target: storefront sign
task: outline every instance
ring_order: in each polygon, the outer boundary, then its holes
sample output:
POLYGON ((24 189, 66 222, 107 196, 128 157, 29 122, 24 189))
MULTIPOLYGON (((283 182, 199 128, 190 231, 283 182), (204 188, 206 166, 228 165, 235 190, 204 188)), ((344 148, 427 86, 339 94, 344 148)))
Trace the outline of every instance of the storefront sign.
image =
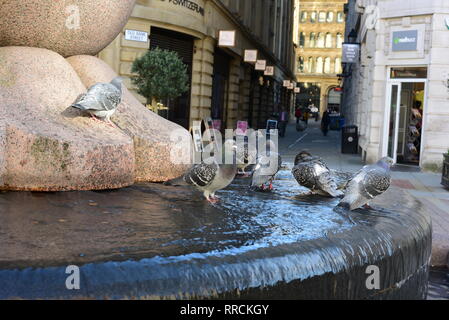
POLYGON ((219 33, 219 38, 218 45, 221 47, 234 47, 235 45, 236 30, 220 30, 219 33))
POLYGON ((265 60, 257 60, 255 67, 255 70, 264 71, 265 71, 266 67, 266 65, 267 61, 265 60))
POLYGON ((417 49, 418 41, 418 30, 409 30, 405 31, 397 31, 392 33, 392 51, 416 51, 417 49))
POLYGON ((266 68, 264 74, 264 75, 269 76, 273 76, 274 74, 274 66, 266 66, 266 68))
MULTIPOLYGON (((174 5, 176 5, 181 6, 200 14, 201 14, 203 17, 205 12, 204 8, 197 4, 196 2, 188 0, 168 0, 168 2, 174 5)), ((167 1, 165 0, 160 0, 163 1, 167 1)))
POLYGON ((236 134, 239 135, 246 135, 246 133, 248 129, 248 122, 246 121, 237 121, 237 127, 236 134))
POLYGON ((244 53, 244 61, 250 63, 256 63, 258 54, 258 50, 245 50, 244 53))
POLYGON ((133 30, 125 30, 125 40, 135 41, 142 42, 148 42, 148 33, 143 31, 133 30))
POLYGON ((342 47, 342 63, 355 63, 357 62, 359 58, 360 46, 359 44, 345 43, 344 43, 342 47))
POLYGON ((283 83, 283 87, 289 87, 290 85, 290 80, 284 80, 283 83))
POLYGON ((300 93, 300 89, 301 88, 298 87, 294 88, 294 93, 300 93))

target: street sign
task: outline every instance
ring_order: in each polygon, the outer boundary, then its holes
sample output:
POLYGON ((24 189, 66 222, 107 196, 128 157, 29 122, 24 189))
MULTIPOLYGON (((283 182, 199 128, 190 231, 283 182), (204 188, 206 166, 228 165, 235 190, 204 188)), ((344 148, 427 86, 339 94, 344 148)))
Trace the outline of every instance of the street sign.
POLYGON ((125 40, 143 42, 148 42, 148 33, 143 31, 133 30, 127 30, 129 29, 125 30, 125 40))

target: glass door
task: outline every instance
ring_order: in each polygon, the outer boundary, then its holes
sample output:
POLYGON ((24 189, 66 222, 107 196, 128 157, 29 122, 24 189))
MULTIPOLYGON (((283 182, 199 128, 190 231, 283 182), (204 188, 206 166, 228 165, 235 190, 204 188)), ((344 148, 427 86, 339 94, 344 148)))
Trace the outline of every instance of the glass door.
POLYGON ((400 102, 401 83, 395 82, 390 84, 389 89, 389 105, 387 106, 388 114, 388 140, 388 144, 387 155, 393 159, 396 164, 397 159, 398 135, 399 120, 400 102))

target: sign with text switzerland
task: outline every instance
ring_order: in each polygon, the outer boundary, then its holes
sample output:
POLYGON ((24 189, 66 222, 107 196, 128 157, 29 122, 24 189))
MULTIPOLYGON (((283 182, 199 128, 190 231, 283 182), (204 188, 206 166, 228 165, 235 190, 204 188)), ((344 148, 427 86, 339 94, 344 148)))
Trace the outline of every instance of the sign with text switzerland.
POLYGON ((392 33, 392 51, 396 52, 397 51, 415 51, 417 50, 418 36, 418 30, 409 30, 405 31, 397 31, 392 33))
POLYGON ((355 63, 359 60, 360 45, 358 44, 347 43, 343 43, 342 48, 342 63, 355 63))

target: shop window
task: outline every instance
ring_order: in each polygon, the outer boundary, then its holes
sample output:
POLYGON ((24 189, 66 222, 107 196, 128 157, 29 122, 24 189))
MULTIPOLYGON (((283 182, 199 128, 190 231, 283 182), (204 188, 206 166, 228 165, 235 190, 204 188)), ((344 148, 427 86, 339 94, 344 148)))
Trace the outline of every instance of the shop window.
POLYGON ((324 48, 325 42, 325 38, 324 33, 320 33, 322 32, 318 33, 316 47, 320 48, 324 48))
POLYGON ((326 20, 326 12, 322 11, 320 13, 319 11, 318 22, 320 23, 324 23, 326 20))
POLYGON ((312 32, 310 33, 309 42, 309 46, 310 48, 314 48, 316 45, 316 36, 314 32, 312 32))
POLYGON ((316 60, 316 66, 315 73, 319 73, 319 74, 323 73, 323 59, 322 57, 318 57, 316 60))
POLYGON ((317 18, 317 13, 315 12, 311 12, 310 18, 310 22, 313 23, 315 23, 317 18))
POLYGON ((331 73, 331 59, 330 57, 326 57, 324 61, 324 73, 329 74, 331 73))
POLYGON ((333 46, 333 39, 331 33, 326 33, 325 42, 325 47, 328 48, 332 48, 333 46))
POLYGON ((332 23, 334 20, 334 13, 332 12, 328 12, 327 15, 326 22, 328 23, 332 23))

